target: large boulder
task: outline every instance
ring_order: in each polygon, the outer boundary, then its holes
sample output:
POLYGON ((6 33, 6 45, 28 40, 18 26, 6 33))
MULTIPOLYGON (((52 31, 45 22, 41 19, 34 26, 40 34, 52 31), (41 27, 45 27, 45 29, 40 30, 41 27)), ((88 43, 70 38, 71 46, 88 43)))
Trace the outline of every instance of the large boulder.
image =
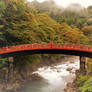
POLYGON ((37 81, 42 80, 45 79, 37 73, 33 73, 31 76, 31 79, 34 80, 39 80, 37 81))

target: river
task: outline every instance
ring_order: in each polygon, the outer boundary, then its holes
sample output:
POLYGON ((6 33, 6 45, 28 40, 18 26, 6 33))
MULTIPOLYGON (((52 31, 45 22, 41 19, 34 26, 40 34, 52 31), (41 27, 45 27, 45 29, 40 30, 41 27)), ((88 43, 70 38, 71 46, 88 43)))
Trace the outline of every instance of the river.
POLYGON ((44 80, 40 80, 36 81, 37 80, 31 81, 24 86, 24 88, 19 92, 64 92, 64 88, 66 87, 67 83, 72 82, 74 80, 75 76, 75 72, 78 68, 79 70, 79 57, 71 57, 73 58, 66 59, 61 63, 55 64, 57 65, 49 66, 45 66, 38 69, 37 71, 33 72, 34 73, 32 74, 37 73, 44 78, 44 80))

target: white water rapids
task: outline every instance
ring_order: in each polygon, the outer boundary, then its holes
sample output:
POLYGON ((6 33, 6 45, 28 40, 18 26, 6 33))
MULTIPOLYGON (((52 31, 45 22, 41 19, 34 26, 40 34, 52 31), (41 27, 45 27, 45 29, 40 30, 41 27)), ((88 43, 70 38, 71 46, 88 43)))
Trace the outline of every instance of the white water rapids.
POLYGON ((33 72, 34 73, 32 74, 37 73, 45 79, 44 81, 46 82, 40 81, 33 81, 27 84, 23 90, 19 92, 64 92, 64 88, 66 87, 67 83, 72 82, 74 80, 75 76, 75 72, 78 68, 79 70, 79 58, 77 57, 73 57, 73 58, 68 60, 68 58, 65 62, 64 60, 63 62, 53 66, 45 66, 41 68, 40 67, 37 71, 33 72))

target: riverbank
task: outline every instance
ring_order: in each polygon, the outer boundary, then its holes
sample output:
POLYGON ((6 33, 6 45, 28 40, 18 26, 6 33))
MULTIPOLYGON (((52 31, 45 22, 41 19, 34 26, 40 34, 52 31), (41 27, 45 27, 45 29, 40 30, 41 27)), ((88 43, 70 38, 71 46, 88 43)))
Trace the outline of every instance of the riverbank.
POLYGON ((79 88, 78 87, 77 83, 76 83, 80 75, 80 74, 79 70, 76 70, 75 75, 75 80, 74 78, 73 82, 71 82, 67 83, 67 85, 65 89, 63 90, 66 92, 80 92, 79 88))
POLYGON ((81 75, 81 74, 77 76, 76 81, 75 79, 73 83, 68 83, 67 88, 66 86, 65 92, 92 92, 92 74, 90 75, 81 75))
POLYGON ((87 60, 86 63, 86 72, 83 73, 83 72, 76 71, 76 79, 72 82, 74 83, 68 83, 66 89, 65 87, 65 92, 92 92, 92 59, 90 58, 85 59, 87 60))

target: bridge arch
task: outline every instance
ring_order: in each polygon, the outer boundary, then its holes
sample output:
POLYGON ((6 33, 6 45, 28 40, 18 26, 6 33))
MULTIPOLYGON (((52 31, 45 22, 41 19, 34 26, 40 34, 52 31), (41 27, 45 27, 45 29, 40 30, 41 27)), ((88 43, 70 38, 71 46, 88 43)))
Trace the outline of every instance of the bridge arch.
POLYGON ((73 55, 80 56, 91 57, 92 59, 92 46, 79 45, 75 44, 71 44, 59 43, 55 43, 51 42, 49 43, 44 43, 36 44, 38 43, 30 44, 19 45, 13 46, 0 48, 0 54, 2 57, 6 57, 22 54, 60 54, 73 55))

